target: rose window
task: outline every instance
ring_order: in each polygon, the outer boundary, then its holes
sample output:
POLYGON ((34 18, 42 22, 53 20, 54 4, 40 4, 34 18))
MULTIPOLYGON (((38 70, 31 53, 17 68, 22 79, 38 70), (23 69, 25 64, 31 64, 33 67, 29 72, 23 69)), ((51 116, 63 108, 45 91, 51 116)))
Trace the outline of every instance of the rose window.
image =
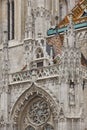
POLYGON ((34 103, 30 105, 29 110, 29 117, 32 122, 38 125, 45 123, 48 119, 50 114, 50 110, 48 105, 47 102, 46 102, 42 99, 37 100, 39 101, 33 102, 34 103))

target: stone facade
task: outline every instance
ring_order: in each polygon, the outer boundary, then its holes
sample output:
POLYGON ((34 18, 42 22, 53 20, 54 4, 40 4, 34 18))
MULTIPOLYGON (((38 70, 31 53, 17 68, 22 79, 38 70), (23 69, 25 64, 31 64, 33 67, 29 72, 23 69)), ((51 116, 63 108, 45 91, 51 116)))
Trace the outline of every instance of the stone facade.
MULTIPOLYGON (((55 65, 53 61, 54 55, 54 50, 53 46, 48 45, 47 40, 47 36, 46 32, 51 26, 51 22, 54 23, 53 19, 54 15, 52 14, 59 15, 61 14, 56 12, 59 11, 59 5, 60 1, 55 0, 55 1, 49 0, 51 1, 45 0, 26 0, 26 3, 22 0, 15 0, 15 35, 14 39, 10 39, 9 42, 7 37, 8 35, 7 26, 8 28, 7 19, 7 0, 0 1, 0 7, 2 7, 2 17, 0 16, 0 23, 4 26, 0 26, 1 37, 0 52, 0 113, 0 130, 35 130, 39 129, 46 130, 87 130, 87 68, 81 65, 81 51, 85 53, 85 59, 87 54, 83 50, 83 43, 87 48, 87 28, 75 31, 72 18, 72 13, 69 17, 69 22, 67 32, 64 33, 64 39, 62 49, 61 60, 60 58, 60 64, 57 63, 55 65)), ((71 9, 74 8, 70 6, 71 9)), ((71 0, 69 1, 71 4, 71 0)), ((10 33, 11 36, 11 30, 10 33)))

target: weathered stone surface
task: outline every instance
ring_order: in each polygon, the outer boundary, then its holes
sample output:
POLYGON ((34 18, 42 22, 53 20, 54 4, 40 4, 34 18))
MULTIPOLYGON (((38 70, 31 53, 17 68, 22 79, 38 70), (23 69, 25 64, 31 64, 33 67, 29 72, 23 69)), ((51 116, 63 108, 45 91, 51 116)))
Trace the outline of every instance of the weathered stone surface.
MULTIPOLYGON (((73 27, 72 18, 68 26, 68 31, 64 35, 63 48, 61 45, 61 51, 60 64, 54 64, 53 59, 55 55, 55 50, 53 50, 52 44, 56 41, 53 39, 52 43, 47 44, 46 37, 46 32, 49 27, 50 29, 50 22, 54 22, 51 20, 59 9, 59 5, 56 4, 60 2, 56 0, 49 1, 40 0, 34 1, 36 0, 26 0, 26 2, 21 0, 15 0, 15 32, 15 39, 8 41, 5 35, 2 34, 2 30, 0 28, 0 32, 3 36, 3 38, 0 34, 0 40, 3 39, 3 42, 0 41, 0 102, 0 130, 33 130, 37 129, 46 130, 86 130, 87 128, 87 68, 81 65, 81 50, 86 58, 87 36, 86 38, 87 30, 83 29, 77 31, 75 36, 75 31, 73 27)), ((7 14, 6 5, 6 0, 0 1, 0 18, 0 27, 5 31, 8 26, 6 23, 7 14)), ((70 0, 69 10, 74 7, 75 1, 74 1, 70 0)), ((64 14, 57 14, 63 17, 66 14, 65 5, 63 9, 64 14)), ((56 47, 61 44, 57 43, 56 47)), ((56 42, 59 41, 61 40, 57 39, 56 42)))

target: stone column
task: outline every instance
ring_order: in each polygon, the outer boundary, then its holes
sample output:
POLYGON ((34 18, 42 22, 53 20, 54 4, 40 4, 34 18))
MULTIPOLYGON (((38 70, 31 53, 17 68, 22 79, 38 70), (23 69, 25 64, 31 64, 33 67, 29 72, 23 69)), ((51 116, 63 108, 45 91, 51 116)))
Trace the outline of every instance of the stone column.
POLYGON ((54 120, 54 129, 57 130, 58 130, 58 119, 54 120))
POLYGON ((9 83, 9 71, 8 73, 9 69, 9 63, 8 48, 8 44, 7 35, 7 31, 4 31, 3 37, 4 35, 3 42, 3 64, 2 68, 3 72, 2 77, 2 84, 1 88, 2 86, 1 91, 1 113, 2 111, 1 115, 2 113, 1 117, 2 115, 2 120, 4 125, 3 126, 3 130, 9 130, 9 94, 10 96, 9 91, 8 85, 9 83))
POLYGON ((4 126, 4 129, 2 130, 10 130, 10 126, 7 122, 4 126))
POLYGON ((73 118, 72 120, 72 126, 71 130, 75 130, 73 128, 74 123, 73 122, 73 118))

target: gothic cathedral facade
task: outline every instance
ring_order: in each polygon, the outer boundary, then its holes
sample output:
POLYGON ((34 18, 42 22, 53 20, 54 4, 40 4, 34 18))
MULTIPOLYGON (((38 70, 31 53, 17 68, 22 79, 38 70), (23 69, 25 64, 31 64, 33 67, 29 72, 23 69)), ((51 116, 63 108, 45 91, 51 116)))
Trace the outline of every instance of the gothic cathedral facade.
POLYGON ((0 0, 0 130, 87 130, 87 0, 0 0))

